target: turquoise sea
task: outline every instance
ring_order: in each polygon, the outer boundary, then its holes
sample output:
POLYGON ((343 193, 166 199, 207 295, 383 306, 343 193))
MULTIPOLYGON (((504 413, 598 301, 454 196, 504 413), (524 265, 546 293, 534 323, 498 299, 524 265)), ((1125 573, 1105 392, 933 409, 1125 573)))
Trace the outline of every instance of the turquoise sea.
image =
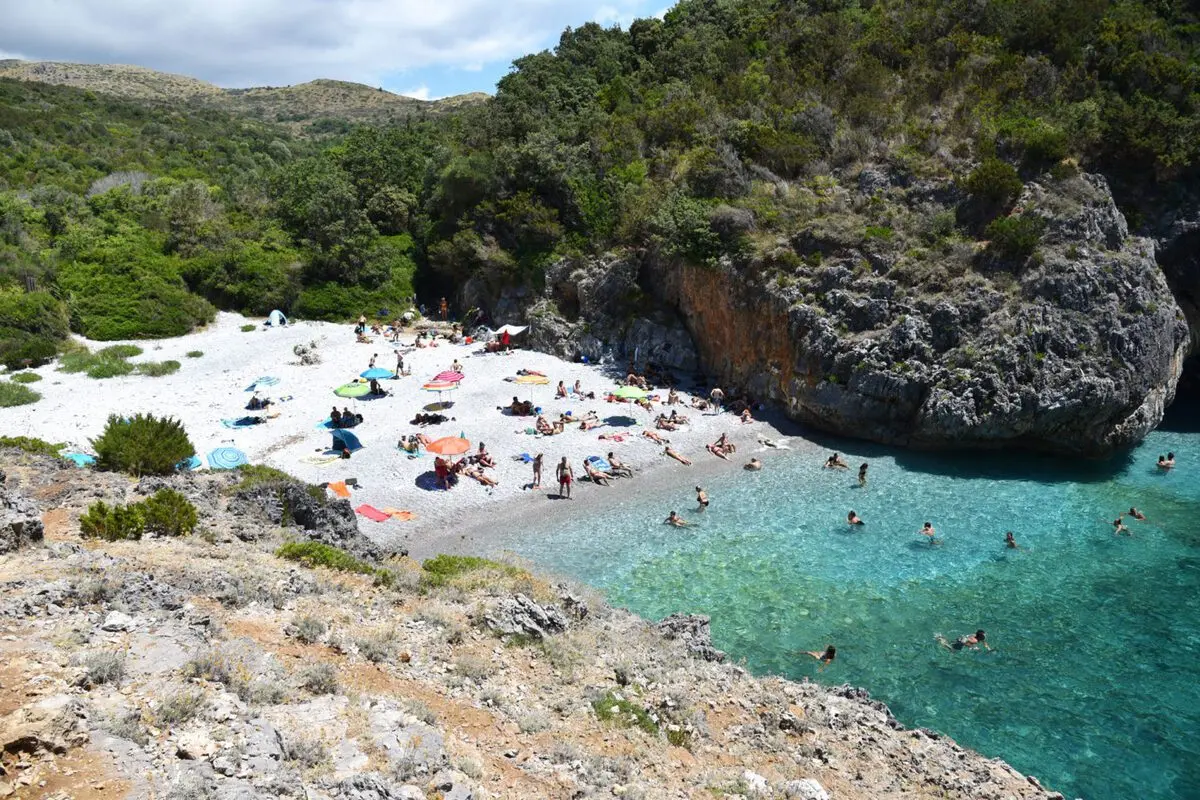
POLYGON ((748 474, 736 466, 706 486, 713 505, 700 515, 691 491, 609 507, 572 526, 526 532, 504 543, 510 550, 604 590, 613 602, 654 620, 676 611, 711 614, 715 644, 756 672, 866 687, 907 725, 936 729, 989 756, 1000 757, 1070 797, 1100 800, 1200 798, 1200 411, 1177 404, 1164 426, 1137 449, 1108 463, 1080 463, 1028 455, 915 453, 841 440, 821 442, 844 454, 853 469, 829 472, 814 453, 770 454, 766 471, 748 474), (994 652, 951 652, 935 644, 935 633, 951 638, 984 628, 994 652), (1133 537, 1115 537, 1108 521, 1134 504, 1148 516, 1146 522, 1129 521, 1133 537), (839 648, 837 661, 818 676, 814 660, 796 654, 833 643, 839 648), (699 526, 681 531, 660 523, 672 507, 699 526), (1175 451, 1180 466, 1166 474, 1154 467, 1158 453, 1175 451), (932 547, 917 532, 925 520, 932 521, 944 543, 932 547), (856 469, 863 460, 871 464, 867 488, 857 487, 856 469), (844 522, 851 507, 867 522, 856 530, 844 522), (1014 531, 1020 550, 1004 548, 1006 530, 1014 531))

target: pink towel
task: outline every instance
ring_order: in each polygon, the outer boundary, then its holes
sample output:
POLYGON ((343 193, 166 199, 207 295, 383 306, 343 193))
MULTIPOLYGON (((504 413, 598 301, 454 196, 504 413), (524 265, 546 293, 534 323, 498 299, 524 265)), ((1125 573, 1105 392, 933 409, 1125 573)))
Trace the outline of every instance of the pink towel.
POLYGON ((364 504, 355 509, 358 513, 374 521, 379 522, 385 521, 389 519, 390 515, 385 513, 370 505, 364 504))

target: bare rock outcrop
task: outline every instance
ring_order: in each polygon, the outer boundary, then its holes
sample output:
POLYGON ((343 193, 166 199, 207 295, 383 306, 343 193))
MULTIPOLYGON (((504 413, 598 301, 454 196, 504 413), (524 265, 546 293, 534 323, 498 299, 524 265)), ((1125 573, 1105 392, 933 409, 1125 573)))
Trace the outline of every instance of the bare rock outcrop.
POLYGON ((44 531, 39 509, 32 501, 7 486, 2 473, 0 473, 0 555, 43 541, 44 531))

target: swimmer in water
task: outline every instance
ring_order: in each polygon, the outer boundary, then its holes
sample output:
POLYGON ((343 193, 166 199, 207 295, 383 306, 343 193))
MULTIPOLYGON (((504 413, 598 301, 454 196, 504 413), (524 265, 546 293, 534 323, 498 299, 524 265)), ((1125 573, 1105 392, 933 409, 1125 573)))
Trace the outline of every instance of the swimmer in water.
POLYGON ((836 647, 832 645, 828 645, 824 651, 804 651, 804 654, 812 657, 822 664, 817 671, 822 671, 834 661, 836 657, 836 647))
POLYGON ((853 525, 863 525, 865 524, 857 514, 854 510, 850 510, 847 516, 847 520, 848 524, 853 525))
POLYGON ((1120 515, 1111 523, 1114 528, 1114 535, 1119 535, 1123 533, 1132 536, 1132 535, 1127 526, 1123 525, 1123 515, 1120 515))
POLYGON ((752 458, 748 463, 744 465, 744 469, 750 471, 758 471, 762 470, 763 466, 761 461, 756 458, 752 458))
POLYGON ((949 642, 940 634, 936 634, 935 638, 940 645, 951 651, 960 651, 964 649, 977 649, 981 647, 990 651, 992 650, 986 641, 985 630, 979 629, 974 634, 958 637, 953 643, 949 642))
POLYGON ((676 511, 671 511, 668 517, 664 520, 664 524, 668 524, 678 528, 686 527, 688 523, 678 515, 676 511))
POLYGON ((1144 514, 1134 507, 1131 507, 1128 513, 1128 515, 1135 519, 1143 522, 1146 518, 1144 514))
POLYGON ((1020 549, 1015 541, 1013 532, 1009 531, 1005 535, 1005 541, 1007 549, 1020 549))
POLYGON ((699 505, 699 510, 702 511, 706 510, 710 502, 707 494, 700 486, 695 487, 697 495, 697 501, 699 505))
POLYGON ((923 527, 920 531, 921 534, 927 536, 931 545, 937 544, 938 540, 934 537, 936 532, 932 523, 927 521, 925 522, 923 527))
POLYGON ((861 487, 865 487, 867 482, 868 463, 862 463, 859 469, 858 476, 858 485, 861 487))
POLYGON ((835 452, 827 459, 824 465, 824 468, 829 469, 844 469, 848 468, 848 464, 843 460, 841 458, 839 454, 835 452))

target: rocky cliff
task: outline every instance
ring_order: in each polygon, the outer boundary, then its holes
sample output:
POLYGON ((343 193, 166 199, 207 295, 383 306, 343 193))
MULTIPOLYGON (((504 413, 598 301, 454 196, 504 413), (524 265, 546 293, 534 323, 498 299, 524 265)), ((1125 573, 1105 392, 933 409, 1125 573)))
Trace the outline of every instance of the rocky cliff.
MULTIPOLYGON (((1188 324, 1156 260, 1154 240, 1132 237, 1103 177, 1087 174, 1045 175, 1026 183, 1008 219, 1034 230, 1030 253, 1008 258, 995 244, 951 232, 970 203, 951 181, 919 181, 883 168, 868 168, 829 186, 777 188, 780 203, 802 204, 810 218, 798 235, 759 242, 745 257, 700 266, 647 253, 550 275, 546 298, 531 307, 537 343, 561 353, 568 341, 580 352, 595 350, 616 317, 638 318, 651 295, 659 318, 683 319, 704 369, 724 388, 783 406, 790 416, 832 433, 921 448, 1016 447, 1097 456, 1137 442, 1156 426, 1172 399, 1190 343, 1188 324), (595 290, 614 280, 620 289, 595 290)), ((634 335, 638 327, 627 321, 608 341, 627 357, 657 337, 634 335)), ((753 238, 753 218, 739 224, 753 238)), ((671 352, 690 352, 682 341, 671 352)))
MULTIPOLYGON (((0 797, 366 800, 619 797, 844 800, 889 798, 1062 799, 999 761, 982 757, 929 730, 908 730, 861 690, 758 678, 725 661, 707 638, 707 620, 675 616, 655 627, 590 595, 510 565, 453 559, 438 569, 403 558, 371 563, 389 579, 286 562, 274 553, 283 539, 323 538, 321 521, 289 522, 240 499, 232 475, 180 476, 165 482, 198 505, 201 529, 196 536, 111 542, 79 539, 78 515, 89 503, 137 501, 145 493, 123 476, 65 469, 45 458, 0 451, 10 493, 24 507, 41 506, 46 541, 20 537, 20 548, 0 560, 0 797)), ((333 514, 326 522, 349 547, 359 536, 333 514)))

